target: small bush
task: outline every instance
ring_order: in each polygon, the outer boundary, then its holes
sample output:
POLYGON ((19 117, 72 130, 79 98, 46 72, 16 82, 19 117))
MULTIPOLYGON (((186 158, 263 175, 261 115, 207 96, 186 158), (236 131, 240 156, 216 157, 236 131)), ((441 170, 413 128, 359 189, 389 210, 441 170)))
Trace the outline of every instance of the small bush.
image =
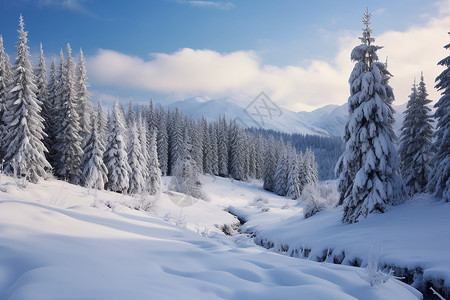
POLYGON ((304 217, 308 218, 321 211, 334 207, 338 200, 339 195, 335 184, 327 183, 319 184, 321 183, 314 183, 306 185, 299 199, 304 205, 304 217))
POLYGON ((142 210, 147 212, 156 213, 158 207, 159 195, 152 195, 142 194, 137 196, 136 197, 136 204, 134 208, 138 210, 142 210))
POLYGON ((262 208, 266 207, 269 202, 269 200, 268 199, 263 197, 264 196, 258 195, 260 196, 255 197, 251 205, 256 206, 260 208, 262 208))
POLYGON ((366 272, 359 276, 369 282, 371 286, 375 286, 380 285, 392 278, 396 278, 393 275, 393 271, 391 270, 387 273, 386 273, 379 269, 379 260, 381 253, 381 248, 378 253, 375 253, 371 247, 368 258, 368 264, 365 269, 366 272))

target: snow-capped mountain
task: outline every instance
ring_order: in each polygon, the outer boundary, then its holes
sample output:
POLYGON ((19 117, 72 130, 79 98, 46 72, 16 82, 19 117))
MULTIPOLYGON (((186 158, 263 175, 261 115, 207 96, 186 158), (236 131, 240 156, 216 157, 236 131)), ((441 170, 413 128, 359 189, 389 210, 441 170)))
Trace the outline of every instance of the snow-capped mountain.
POLYGON ((348 116, 347 107, 347 103, 340 106, 336 105, 328 105, 310 112, 298 112, 297 114, 300 119, 307 123, 311 125, 322 129, 326 131, 331 135, 336 136, 343 136, 344 132, 345 124, 348 116))
POLYGON ((231 97, 215 99, 211 99, 204 97, 194 97, 184 100, 175 102, 168 105, 168 108, 173 109, 177 107, 185 113, 199 119, 203 116, 209 121, 217 120, 221 116, 225 116, 229 119, 236 119, 238 123, 246 127, 254 127, 290 133, 296 133, 314 135, 327 136, 331 135, 327 131, 307 123, 298 117, 297 113, 277 106, 272 103, 267 103, 269 107, 265 107, 264 103, 240 100, 231 97))
MULTIPOLYGON (((239 123, 245 127, 257 127, 290 133, 295 133, 324 136, 343 136, 346 121, 348 116, 347 107, 347 103, 340 105, 328 105, 310 112, 301 111, 297 112, 292 111, 285 108, 279 107, 272 103, 266 107, 264 103, 245 100, 241 100, 231 97, 212 99, 202 96, 198 96, 171 103, 167 107, 174 110, 177 107, 186 114, 198 119, 204 117, 209 121, 217 120, 221 116, 225 116, 229 119, 236 119, 239 123)), ((404 111, 407 103, 395 106, 394 105, 396 122, 394 126, 395 131, 399 136, 404 111)))

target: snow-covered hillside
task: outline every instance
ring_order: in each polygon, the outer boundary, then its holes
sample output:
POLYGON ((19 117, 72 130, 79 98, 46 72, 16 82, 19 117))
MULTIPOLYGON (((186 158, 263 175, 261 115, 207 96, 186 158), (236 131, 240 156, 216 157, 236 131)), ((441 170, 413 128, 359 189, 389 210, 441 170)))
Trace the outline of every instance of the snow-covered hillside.
MULTIPOLYGON (((198 119, 203 116, 209 121, 215 121, 221 116, 226 116, 231 119, 237 118, 238 122, 245 127, 260 127, 264 129, 270 129, 283 132, 315 135, 324 136, 343 136, 346 121, 348 116, 347 103, 340 105, 328 105, 310 112, 294 112, 285 108, 280 108, 282 112, 281 115, 274 114, 271 118, 263 117, 264 125, 257 117, 254 121, 244 109, 251 103, 252 99, 248 100, 239 100, 232 97, 213 99, 203 96, 198 96, 175 102, 168 105, 168 108, 174 109, 177 107, 186 114, 198 119)), ((406 108, 406 103, 394 106, 396 112, 394 116, 396 120, 394 127, 395 132, 399 135, 403 117, 403 113, 406 108)))
MULTIPOLYGON (((2 176, 0 197, 0 299, 109 299, 347 299, 420 299, 420 294, 410 287, 393 279, 373 288, 365 279, 365 269, 341 265, 325 264, 280 255, 255 245, 246 235, 226 236, 220 231, 219 225, 236 223, 236 219, 223 210, 229 205, 252 206, 260 196, 268 197, 271 209, 280 211, 283 206, 292 207, 293 201, 264 192, 258 183, 243 183, 221 178, 202 176, 209 202, 200 200, 187 207, 176 206, 168 194, 163 194, 155 206, 146 199, 137 199, 111 192, 92 191, 60 181, 51 180, 29 185, 25 188, 10 178, 2 176), (149 212, 142 211, 139 207, 151 208, 149 212)), ((286 214, 295 214, 300 211, 287 209, 286 214)))
MULTIPOLYGON (((232 97, 216 99, 211 99, 204 97, 193 97, 185 100, 172 103, 168 107, 172 109, 178 107, 182 112, 195 118, 199 119, 203 116, 209 121, 215 121, 221 116, 225 116, 229 119, 236 119, 238 124, 244 127, 253 127, 278 131, 289 133, 294 133, 324 136, 329 136, 328 132, 320 128, 314 126, 304 121, 298 117, 296 113, 284 108, 280 108, 281 112, 275 112, 270 115, 261 108, 260 113, 266 115, 263 117, 252 114, 255 112, 250 109, 254 106, 251 104, 253 99, 247 100, 238 100, 232 97)), ((255 101, 254 105, 261 105, 255 101)))

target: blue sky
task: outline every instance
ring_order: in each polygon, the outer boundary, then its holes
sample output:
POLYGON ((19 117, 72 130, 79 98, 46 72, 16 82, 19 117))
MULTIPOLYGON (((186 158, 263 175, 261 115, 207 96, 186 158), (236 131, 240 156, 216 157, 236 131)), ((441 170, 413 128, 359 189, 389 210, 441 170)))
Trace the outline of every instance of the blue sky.
MULTIPOLYGON (((416 1, 268 1, 198 1, 170 0, 136 1, 52 0, 22 0, 8 1, 0 0, 0 32, 4 38, 7 51, 12 57, 17 36, 16 32, 19 13, 23 14, 29 35, 31 52, 36 53, 41 41, 48 57, 55 55, 70 41, 75 53, 81 46, 88 59, 88 73, 94 94, 93 101, 102 96, 107 102, 116 96, 126 99, 131 96, 136 102, 145 101, 152 97, 159 101, 166 102, 200 94, 212 97, 233 96, 248 99, 263 89, 282 105, 295 110, 310 110, 328 103, 343 104, 346 100, 345 90, 349 73, 345 75, 351 63, 339 58, 341 52, 346 51, 358 43, 358 37, 362 28, 361 17, 367 6, 373 13, 373 25, 375 37, 391 32, 406 34, 417 28, 429 29, 435 19, 443 22, 449 15, 446 9, 450 2, 416 1), (303 93, 299 88, 302 77, 311 78, 311 72, 320 78, 325 76, 316 73, 326 72, 329 76, 323 86, 317 84, 316 90, 303 93), (323 89, 336 89, 336 93, 321 93, 323 89), (139 69, 133 73, 132 67, 139 69)), ((385 55, 396 61, 387 48, 406 47, 405 42, 397 44, 388 35, 385 55)), ((441 48, 448 40, 443 30, 436 45, 441 48)), ((410 92, 405 83, 394 89, 402 88, 402 99, 410 92)), ((410 83, 425 66, 416 65, 417 71, 410 75, 410 83)), ((438 74, 430 74, 430 90, 433 78, 438 74)), ((309 90, 316 84, 307 84, 309 90)))

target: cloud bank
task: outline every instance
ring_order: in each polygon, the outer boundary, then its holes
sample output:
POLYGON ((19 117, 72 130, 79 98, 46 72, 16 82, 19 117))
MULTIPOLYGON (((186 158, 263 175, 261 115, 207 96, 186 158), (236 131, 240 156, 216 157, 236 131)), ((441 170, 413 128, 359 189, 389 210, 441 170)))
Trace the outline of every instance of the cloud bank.
MULTIPOLYGON (((332 61, 313 60, 305 67, 294 65, 282 67, 264 64, 261 58, 254 51, 237 51, 229 53, 221 53, 211 50, 199 50, 184 48, 171 54, 161 53, 153 54, 150 60, 128 55, 111 50, 100 49, 97 54, 88 59, 89 76, 93 84, 98 84, 146 91, 160 93, 180 98, 198 95, 213 97, 232 96, 254 98, 260 91, 265 91, 278 104, 295 111, 310 110, 329 104, 343 104, 349 96, 348 78, 353 67, 349 57, 352 48, 359 43, 357 37, 342 36, 338 52, 332 61)), ((389 57, 389 70, 394 76, 391 81, 396 97, 396 105, 407 101, 414 78, 418 78, 423 70, 430 98, 435 101, 440 97, 434 89, 434 79, 443 69, 435 64, 450 53, 442 47, 450 41, 447 32, 450 27, 450 1, 440 3, 440 17, 431 18, 422 26, 411 27, 406 32, 388 31, 377 36, 374 28, 376 43, 385 47, 379 53, 380 60, 389 57)))

